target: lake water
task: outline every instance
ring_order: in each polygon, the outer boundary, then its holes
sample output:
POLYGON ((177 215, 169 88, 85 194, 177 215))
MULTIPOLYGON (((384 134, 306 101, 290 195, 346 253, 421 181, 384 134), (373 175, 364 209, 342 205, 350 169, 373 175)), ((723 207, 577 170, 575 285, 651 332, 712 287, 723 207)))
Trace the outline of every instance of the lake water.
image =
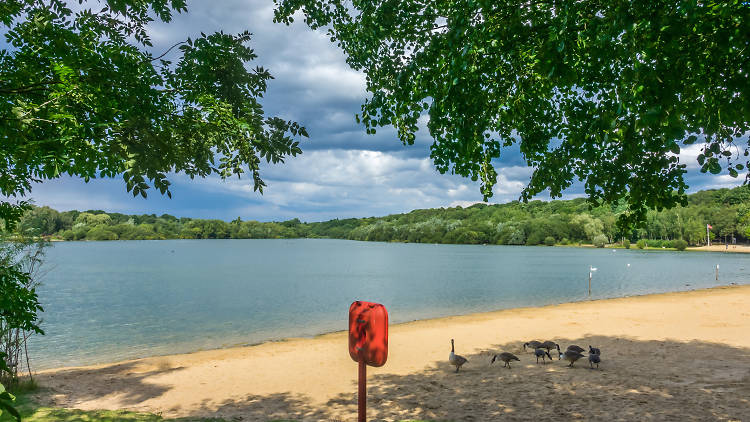
POLYGON ((320 239, 292 240, 188 240, 55 243, 48 251, 47 271, 38 295, 45 308, 43 325, 46 335, 33 337, 31 344, 32 363, 36 369, 87 364, 248 344, 346 329, 348 306, 357 299, 381 302, 388 308, 391 323, 516 307, 535 306, 587 299, 589 265, 595 266, 591 298, 604 298, 750 283, 750 254, 738 254, 570 248, 378 243, 320 239), (720 265, 720 282, 715 282, 715 265, 720 265))

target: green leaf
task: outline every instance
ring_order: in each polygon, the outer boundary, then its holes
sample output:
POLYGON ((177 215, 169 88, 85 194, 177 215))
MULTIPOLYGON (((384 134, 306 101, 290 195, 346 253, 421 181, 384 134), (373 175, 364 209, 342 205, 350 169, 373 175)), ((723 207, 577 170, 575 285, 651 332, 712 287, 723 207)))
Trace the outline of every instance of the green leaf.
MULTIPOLYGON (((0 6, 0 13, 10 48, 0 50, 0 139, 5 161, 14 165, 0 170, 0 196, 5 197, 28 196, 34 184, 67 174, 85 180, 122 174, 128 192, 145 195, 149 186, 160 180, 153 175, 172 171, 202 178, 218 172, 213 166, 214 154, 239 157, 228 174, 240 174, 239 167, 250 168, 261 158, 277 163, 301 150, 289 146, 297 136, 308 136, 303 126, 293 122, 278 123, 264 112, 261 101, 273 76, 264 68, 250 66, 257 57, 250 45, 250 34, 203 33, 159 54, 152 53, 147 27, 155 19, 170 22, 172 13, 184 9, 184 1, 122 0, 106 2, 103 9, 77 12, 56 10, 69 2, 53 0, 50 11, 40 7, 39 2, 13 1, 10 9, 0 6), (54 20, 49 13, 61 13, 54 20), (106 6, 117 12, 111 15, 106 6)), ((19 213, 12 207, 0 207, 0 218, 10 225, 18 222, 19 213)), ((252 182, 256 188, 263 182, 258 172, 252 182)), ((162 183, 159 193, 170 196, 162 183)))

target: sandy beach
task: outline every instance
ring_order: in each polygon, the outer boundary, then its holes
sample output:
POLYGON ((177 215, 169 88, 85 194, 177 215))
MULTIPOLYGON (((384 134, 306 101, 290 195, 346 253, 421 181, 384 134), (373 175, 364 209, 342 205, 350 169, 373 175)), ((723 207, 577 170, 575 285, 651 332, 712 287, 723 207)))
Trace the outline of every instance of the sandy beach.
MULTIPOLYGON (((750 420, 750 285, 692 291, 499 311, 398 324, 390 327, 390 350, 387 364, 381 368, 368 368, 370 420, 428 419, 473 421, 496 420, 750 420), (588 348, 589 344, 602 349, 601 370, 591 370, 584 359, 571 368, 556 359, 550 364, 536 364, 532 353, 523 351, 523 342, 530 340, 555 340, 563 349, 572 343, 588 348), (457 375, 447 361, 451 338, 455 338, 457 352, 470 360, 457 375), (501 351, 513 352, 521 359, 509 369, 489 364, 492 354, 501 351)), ((85 409, 126 409, 159 413, 166 417, 207 416, 239 420, 356 420, 356 364, 348 357, 346 333, 340 332, 309 339, 295 339, 246 347, 149 358, 106 365, 45 371, 37 375, 43 388, 36 399, 57 406, 85 409)))
POLYGON ((716 252, 739 253, 750 253, 750 246, 744 245, 731 245, 719 244, 714 244, 710 246, 691 247, 687 250, 706 251, 716 252))

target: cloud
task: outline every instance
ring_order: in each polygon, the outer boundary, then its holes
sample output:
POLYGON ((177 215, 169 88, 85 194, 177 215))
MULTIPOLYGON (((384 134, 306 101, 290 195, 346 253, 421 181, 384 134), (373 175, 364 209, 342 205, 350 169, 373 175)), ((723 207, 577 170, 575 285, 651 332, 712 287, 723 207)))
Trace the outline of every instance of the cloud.
MULTIPOLYGON (((262 197, 253 191, 250 182, 244 179, 233 179, 222 181, 216 178, 201 179, 191 182, 203 191, 230 196, 246 204, 233 211, 244 218, 279 219, 298 217, 308 221, 336 218, 376 216, 409 211, 414 209, 453 206, 458 203, 475 203, 482 200, 477 183, 461 177, 437 172, 429 158, 414 158, 407 154, 366 150, 333 150, 311 151, 282 165, 266 166, 262 170, 264 179, 268 185, 262 197), (260 205, 267 207, 262 215, 256 214, 261 211, 260 205)), ((499 182, 493 202, 504 202, 517 199, 525 182, 508 175, 525 174, 518 169, 509 168, 506 175, 505 169, 500 169, 499 182)), ((175 182, 175 189, 179 189, 189 181, 178 176, 175 182)))
MULTIPOLYGON (((267 114, 297 121, 307 127, 311 138, 302 142, 303 155, 279 165, 264 165, 261 174, 268 185, 263 196, 253 191, 249 178, 222 181, 217 177, 192 180, 183 175, 171 175, 173 200, 152 191, 147 199, 133 198, 119 179, 95 180, 87 184, 80 180, 66 177, 35 186, 31 196, 40 204, 60 209, 102 209, 115 212, 169 214, 188 217, 232 219, 238 217, 268 221, 298 217, 310 222, 334 218, 378 216, 430 207, 467 206, 482 201, 478 183, 458 176, 438 173, 429 157, 432 140, 427 130, 427 116, 421 116, 415 145, 406 147, 401 144, 393 127, 379 128, 376 135, 367 135, 354 118, 366 96, 364 75, 348 66, 340 49, 328 39, 324 30, 311 31, 299 16, 291 26, 273 23, 273 2, 266 0, 225 0, 221 2, 188 1, 188 12, 176 15, 171 23, 155 22, 147 28, 154 44, 153 51, 158 56, 176 42, 221 30, 227 33, 253 32, 251 46, 259 56, 248 67, 263 66, 275 77, 261 101, 267 114)), ((516 145, 503 149, 500 159, 494 161, 499 177, 491 203, 502 203, 517 199, 531 174, 516 145)), ((743 181, 726 175, 713 176, 699 173, 696 159, 701 145, 682 148, 679 160, 689 166, 687 178, 692 190, 736 186, 743 181)), ((584 197, 581 183, 575 183, 562 198, 584 197)), ((174 59, 179 53, 174 49, 167 58, 174 59)), ((548 199, 548 195, 541 194, 538 199, 548 199)))

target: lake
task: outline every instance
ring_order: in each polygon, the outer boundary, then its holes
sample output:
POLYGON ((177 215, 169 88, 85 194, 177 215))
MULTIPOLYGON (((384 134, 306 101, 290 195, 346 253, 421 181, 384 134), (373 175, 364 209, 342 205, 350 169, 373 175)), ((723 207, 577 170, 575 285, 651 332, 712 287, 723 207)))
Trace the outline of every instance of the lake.
POLYGON ((552 247, 526 247, 384 243, 321 239, 272 240, 186 240, 86 242, 58 242, 48 250, 45 276, 38 294, 45 309, 42 326, 47 335, 32 337, 30 350, 34 369, 91 364, 141 357, 257 343, 291 337, 308 336, 346 329, 349 303, 359 299, 383 303, 388 308, 391 323, 501 309, 577 301, 587 299, 589 266, 594 266, 591 297, 597 299, 749 283, 750 254, 739 254, 552 247), (715 266, 720 264, 719 283, 715 279, 715 266))

